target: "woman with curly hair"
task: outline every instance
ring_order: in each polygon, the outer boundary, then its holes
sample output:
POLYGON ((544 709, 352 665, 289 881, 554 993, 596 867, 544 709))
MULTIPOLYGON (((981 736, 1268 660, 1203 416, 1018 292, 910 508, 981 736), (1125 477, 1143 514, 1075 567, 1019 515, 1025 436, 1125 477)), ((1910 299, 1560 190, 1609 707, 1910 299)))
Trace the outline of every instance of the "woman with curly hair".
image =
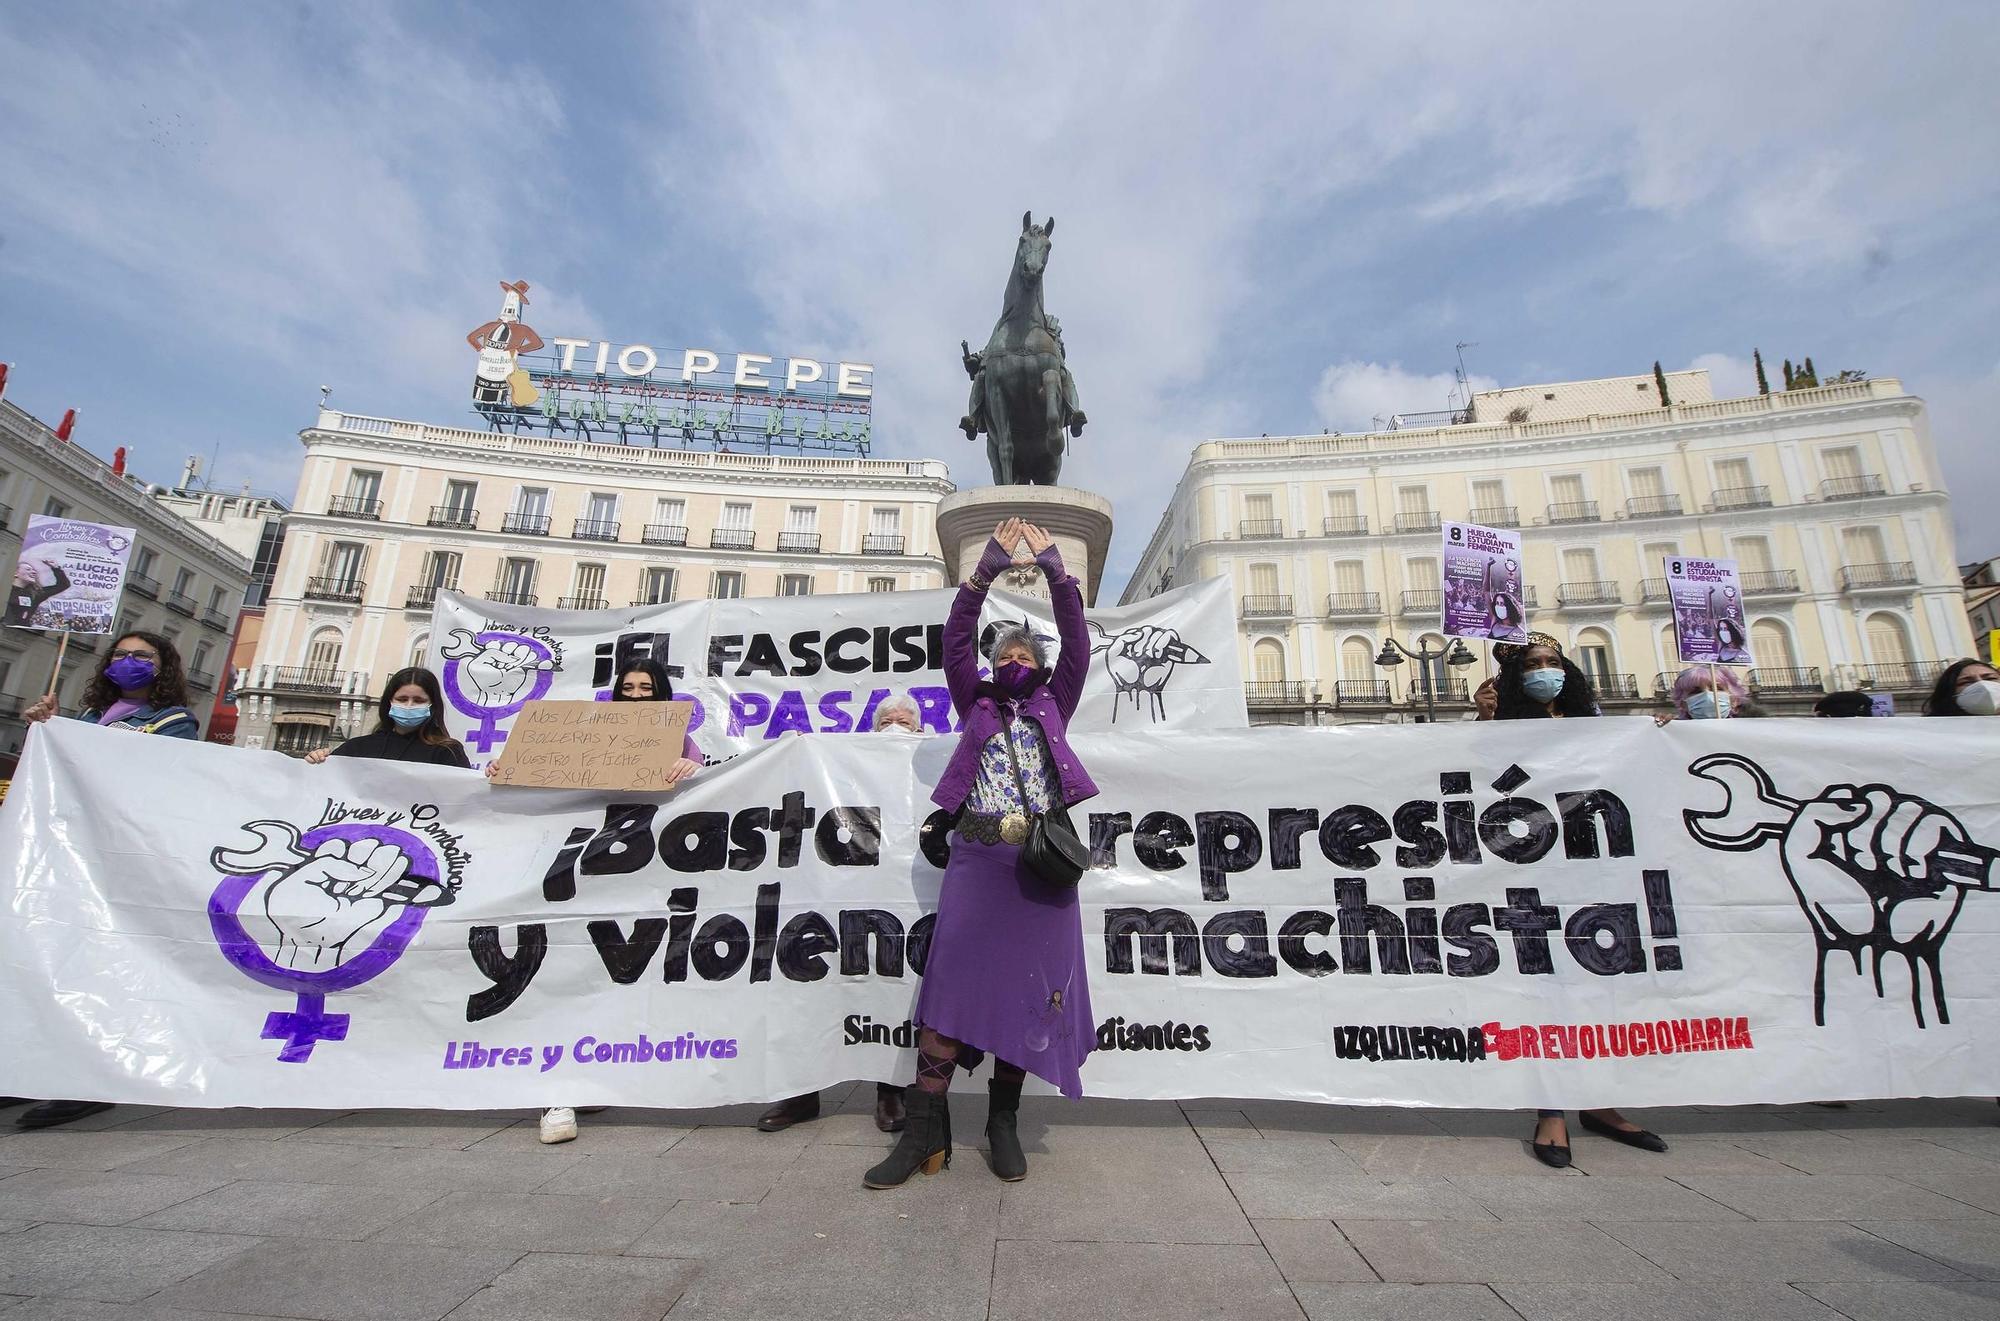
POLYGON ((2000 714, 2000 670, 1975 658, 1963 658, 1953 662, 1941 672, 1923 708, 1924 716, 1988 716, 2000 714))

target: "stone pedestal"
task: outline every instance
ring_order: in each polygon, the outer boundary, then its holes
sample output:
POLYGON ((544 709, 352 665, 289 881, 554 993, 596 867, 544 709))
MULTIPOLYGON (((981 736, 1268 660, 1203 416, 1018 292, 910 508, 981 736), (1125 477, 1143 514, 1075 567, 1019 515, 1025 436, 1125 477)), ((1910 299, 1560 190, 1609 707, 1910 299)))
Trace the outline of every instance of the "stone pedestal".
MULTIPOLYGON (((1012 516, 1043 527, 1055 540, 1068 570, 1082 585, 1086 604, 1094 606, 1112 533, 1112 503, 1084 490, 1051 486, 1017 485, 980 487, 954 492, 939 503, 936 520, 942 556, 955 575, 954 582, 963 582, 974 570, 996 525, 1012 516)), ((1047 597, 1046 580, 1037 572, 1004 575, 998 584, 1010 590, 1047 597)), ((1027 557, 1024 547, 1016 552, 1018 559, 1027 557)))

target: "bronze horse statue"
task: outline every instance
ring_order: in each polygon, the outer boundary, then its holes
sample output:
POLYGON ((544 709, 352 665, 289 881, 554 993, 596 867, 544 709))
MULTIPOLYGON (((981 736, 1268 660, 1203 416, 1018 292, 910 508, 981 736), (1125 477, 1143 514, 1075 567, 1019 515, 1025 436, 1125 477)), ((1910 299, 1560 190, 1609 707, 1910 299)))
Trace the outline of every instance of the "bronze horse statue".
POLYGON ((1078 436, 1086 423, 1067 364, 1059 323, 1043 308, 1043 279, 1055 221, 1036 227, 1026 212, 999 319, 983 351, 974 354, 962 340, 963 362, 973 381, 968 412, 959 425, 972 440, 982 431, 988 436, 987 450, 994 483, 1057 485, 1066 444, 1063 432, 1078 436))

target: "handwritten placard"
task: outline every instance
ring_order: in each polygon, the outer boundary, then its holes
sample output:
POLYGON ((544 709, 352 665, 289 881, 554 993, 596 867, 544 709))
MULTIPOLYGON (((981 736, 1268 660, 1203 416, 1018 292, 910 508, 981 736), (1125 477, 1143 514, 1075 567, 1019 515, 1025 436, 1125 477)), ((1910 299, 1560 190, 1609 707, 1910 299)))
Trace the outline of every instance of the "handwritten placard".
POLYGON ((693 708, 691 702, 606 702, 583 700, 547 700, 528 703, 518 715, 497 762, 492 780, 499 785, 663 792, 669 789, 668 770, 680 759, 693 708))

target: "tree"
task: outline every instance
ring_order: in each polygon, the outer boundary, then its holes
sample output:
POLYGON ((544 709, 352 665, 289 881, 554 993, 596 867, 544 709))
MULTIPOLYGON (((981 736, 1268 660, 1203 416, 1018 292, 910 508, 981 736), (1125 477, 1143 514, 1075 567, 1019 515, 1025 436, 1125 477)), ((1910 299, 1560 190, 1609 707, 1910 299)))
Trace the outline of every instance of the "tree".
POLYGON ((1790 359, 1785 359, 1783 363, 1783 377, 1785 390, 1789 391, 1794 388, 1795 372, 1790 359))
POLYGON ((1660 362, 1656 360, 1653 366, 1653 370, 1661 407, 1670 407, 1670 402, 1666 378, 1660 362))
POLYGON ((1819 383, 1812 359, 1809 356, 1805 358, 1802 370, 1802 374, 1805 380, 1801 388, 1817 388, 1819 383))
POLYGON ((1771 392, 1761 355, 1760 350, 1753 348, 1753 359, 1759 395, 1767 395, 1771 392))

